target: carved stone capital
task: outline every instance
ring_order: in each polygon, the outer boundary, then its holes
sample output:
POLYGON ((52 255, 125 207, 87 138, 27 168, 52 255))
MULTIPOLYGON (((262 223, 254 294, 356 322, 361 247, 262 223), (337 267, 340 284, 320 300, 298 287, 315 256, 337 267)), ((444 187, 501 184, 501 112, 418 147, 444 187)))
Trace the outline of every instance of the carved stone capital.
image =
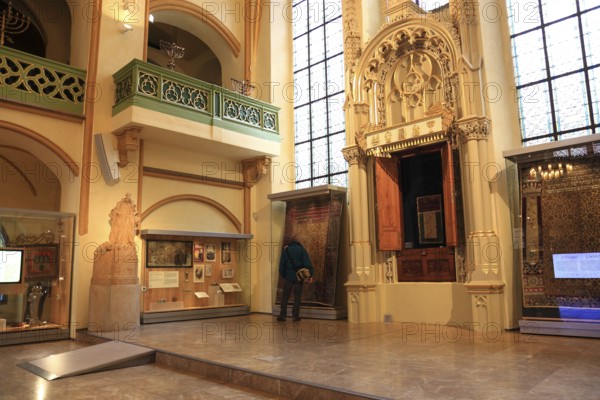
POLYGON ((357 145, 352 145, 341 150, 345 159, 349 164, 350 166, 357 165, 361 167, 365 167, 366 163, 366 155, 364 151, 357 145))
POLYGON ((486 140, 490 132, 491 121, 485 117, 475 117, 457 121, 456 125, 457 127, 457 133, 462 137, 463 143, 471 140, 486 140))
POLYGON ((117 137, 117 144, 119 156, 119 160, 118 165, 122 168, 128 165, 129 162, 128 157, 128 152, 135 151, 139 149, 139 143, 140 133, 143 128, 136 126, 132 126, 124 129, 124 130, 112 133, 117 137))
POLYGON ((451 10, 455 22, 458 26, 463 23, 469 25, 475 25, 478 21, 477 17, 478 9, 478 2, 471 0, 460 0, 455 2, 451 10))
POLYGON ((271 162, 271 158, 264 156, 254 158, 245 160, 242 161, 242 173, 244 182, 246 187, 250 188, 260 181, 261 177, 267 174, 268 168, 271 162))

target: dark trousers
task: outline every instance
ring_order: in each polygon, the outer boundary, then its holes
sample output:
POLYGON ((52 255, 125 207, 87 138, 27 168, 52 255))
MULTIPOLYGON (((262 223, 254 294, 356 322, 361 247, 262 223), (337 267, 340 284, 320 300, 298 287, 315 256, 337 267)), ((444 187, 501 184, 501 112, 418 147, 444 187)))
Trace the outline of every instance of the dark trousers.
POLYGON ((294 302, 292 311, 292 315, 295 319, 300 316, 301 297, 302 295, 303 281, 290 282, 285 278, 281 302, 280 317, 286 317, 287 313, 287 307, 290 295, 293 289, 294 297, 294 302))

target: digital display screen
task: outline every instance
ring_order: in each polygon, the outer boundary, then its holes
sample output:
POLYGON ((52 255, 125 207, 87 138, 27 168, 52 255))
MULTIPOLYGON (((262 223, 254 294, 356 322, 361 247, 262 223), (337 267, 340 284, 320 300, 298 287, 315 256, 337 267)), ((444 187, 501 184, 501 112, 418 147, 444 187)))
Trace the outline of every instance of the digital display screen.
POLYGON ((572 278, 579 279, 600 278, 600 253, 568 253, 564 254, 553 254, 554 273, 556 278, 572 278))
POLYGON ((20 283, 22 278, 23 250, 5 249, 0 251, 0 283, 6 284, 13 283, 20 283))

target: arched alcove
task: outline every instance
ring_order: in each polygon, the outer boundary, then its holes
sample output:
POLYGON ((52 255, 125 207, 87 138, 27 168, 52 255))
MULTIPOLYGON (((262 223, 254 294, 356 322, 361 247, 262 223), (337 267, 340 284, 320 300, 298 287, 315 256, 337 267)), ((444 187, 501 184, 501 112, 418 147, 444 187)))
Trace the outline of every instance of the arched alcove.
POLYGON ((197 37, 190 33, 166 22, 154 22, 149 25, 148 34, 148 62, 165 67, 167 66, 169 59, 166 54, 162 51, 160 45, 161 41, 168 43, 175 43, 185 49, 184 56, 175 60, 175 71, 180 72, 192 77, 221 86, 222 80, 221 64, 215 54, 209 47, 209 46, 197 37))
POLYGON ((46 0, 42 1, 30 0, 0 0, 0 12, 7 12, 10 6, 14 18, 19 20, 13 24, 26 27, 26 29, 7 29, 4 39, 4 45, 27 53, 46 58, 66 64, 70 64, 71 24, 71 11, 65 0, 46 0), (16 30, 23 32, 17 33, 10 32, 16 30))

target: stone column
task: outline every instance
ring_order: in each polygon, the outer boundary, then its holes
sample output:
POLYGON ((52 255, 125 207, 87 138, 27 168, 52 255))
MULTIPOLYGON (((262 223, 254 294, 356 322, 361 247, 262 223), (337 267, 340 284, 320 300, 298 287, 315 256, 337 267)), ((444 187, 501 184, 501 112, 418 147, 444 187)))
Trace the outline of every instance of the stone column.
POLYGON ((357 144, 343 149, 343 154, 349 165, 349 204, 348 208, 350 223, 350 229, 351 271, 346 285, 348 297, 348 317, 350 322, 357 323, 372 322, 376 321, 376 297, 375 293, 376 279, 371 258, 371 244, 369 238, 369 213, 366 166, 366 156, 357 144))
POLYGON ((490 123, 486 117, 472 117, 460 119, 457 125, 465 147, 466 159, 464 167, 464 185, 470 186, 465 197, 465 206, 470 214, 467 239, 467 254, 468 278, 465 284, 467 291, 472 297, 472 311, 474 326, 476 330, 490 329, 492 323, 496 329, 503 330, 504 326, 503 294, 505 285, 502 279, 500 271, 500 259, 501 253, 498 237, 492 225, 491 190, 485 175, 485 165, 487 158, 487 145, 490 123))

